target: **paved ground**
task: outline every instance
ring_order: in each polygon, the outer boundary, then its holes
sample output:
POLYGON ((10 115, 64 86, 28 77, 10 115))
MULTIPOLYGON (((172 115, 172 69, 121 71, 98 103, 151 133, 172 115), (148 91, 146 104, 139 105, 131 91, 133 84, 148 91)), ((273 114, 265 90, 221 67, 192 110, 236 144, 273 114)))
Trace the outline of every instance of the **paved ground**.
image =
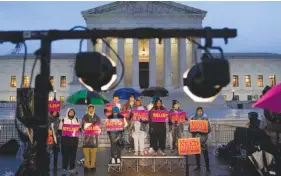
MULTIPOLYGON (((172 173, 168 173, 167 171, 160 171, 156 173, 148 172, 137 173, 128 168, 121 173, 108 173, 108 169, 107 165, 109 161, 110 155, 110 148, 100 148, 97 154, 97 168, 95 172, 84 173, 84 168, 77 165, 78 176, 87 176, 122 176, 133 176, 131 175, 138 176, 167 176, 184 175, 184 172, 178 169, 172 173)), ((203 158, 201 159, 202 165, 201 172, 193 171, 195 163, 195 160, 193 156, 189 157, 189 162, 190 166, 189 175, 192 176, 226 176, 230 175, 227 165, 218 161, 213 155, 213 150, 211 147, 209 150, 211 170, 211 173, 206 173, 205 171, 203 158)), ((1 176, 7 171, 11 171, 15 173, 20 163, 20 160, 13 157, 0 157, 0 176, 1 176)), ((59 162, 58 171, 57 173, 51 173, 55 176, 60 176, 62 171, 61 166, 61 162, 59 162)), ((82 157, 82 150, 78 148, 77 159, 79 159, 82 157)))

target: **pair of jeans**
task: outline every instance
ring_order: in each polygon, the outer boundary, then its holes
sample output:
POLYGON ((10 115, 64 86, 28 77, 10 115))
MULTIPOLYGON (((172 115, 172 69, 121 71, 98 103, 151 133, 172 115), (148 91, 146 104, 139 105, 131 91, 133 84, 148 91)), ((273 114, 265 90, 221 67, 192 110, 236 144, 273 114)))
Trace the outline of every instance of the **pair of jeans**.
MULTIPOLYGON (((206 168, 207 168, 211 167, 209 165, 209 159, 208 150, 202 150, 203 155, 205 162, 206 168)), ((196 162, 197 167, 200 167, 201 157, 200 159, 200 154, 196 154, 195 156, 196 162)))
POLYGON ((68 169, 68 165, 70 170, 71 170, 75 168, 76 156, 78 145, 78 138, 70 137, 63 137, 62 142, 61 153, 62 151, 62 159, 63 169, 68 169))
POLYGON ((155 152, 157 152, 159 148, 160 149, 163 151, 165 150, 166 146, 166 128, 154 128, 152 131, 150 138, 151 136, 151 144, 153 145, 151 145, 155 152))
POLYGON ((118 132, 110 132, 109 135, 109 137, 111 145, 111 157, 114 158, 120 158, 121 156, 121 148, 119 142, 120 139, 121 141, 121 134, 118 132))

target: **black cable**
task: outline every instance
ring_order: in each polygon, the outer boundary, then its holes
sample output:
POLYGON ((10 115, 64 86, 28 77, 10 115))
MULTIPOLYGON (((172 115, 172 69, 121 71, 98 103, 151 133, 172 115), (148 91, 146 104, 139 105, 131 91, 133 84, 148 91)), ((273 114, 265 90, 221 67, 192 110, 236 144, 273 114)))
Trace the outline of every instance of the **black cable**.
POLYGON ((33 79, 33 75, 34 73, 35 67, 40 56, 36 55, 35 58, 35 62, 34 60, 31 72, 31 76, 30 81, 29 88, 31 88, 33 79))
MULTIPOLYGON (((197 45, 199 49, 201 49, 208 55, 210 59, 214 59, 212 55, 209 51, 208 48, 205 47, 201 45, 201 44, 190 38, 187 38, 188 40, 197 45)), ((195 59, 195 63, 197 64, 198 63, 197 59, 195 59)))
POLYGON ((22 43, 24 47, 24 55, 23 62, 22 73, 22 77, 21 84, 20 88, 22 88, 24 83, 25 69, 27 57, 27 46, 25 42, 22 42, 22 43))
MULTIPOLYGON (((119 79, 115 85, 113 86, 108 90, 107 91, 113 90, 115 88, 119 85, 122 80, 124 76, 124 65, 120 57, 116 51, 115 51, 105 39, 102 39, 102 41, 107 45, 105 46, 109 47, 116 56, 121 65, 122 71, 121 70, 121 75, 119 79)), ((74 30, 80 28, 85 30, 89 30, 91 29, 81 26, 76 26, 72 28, 69 30, 74 30)), ((82 50, 82 46, 83 40, 84 39, 80 40, 79 47, 79 52, 83 51, 82 50)), ((96 29, 92 29, 93 32, 96 29)), ((94 46, 94 43, 93 44, 94 46)))

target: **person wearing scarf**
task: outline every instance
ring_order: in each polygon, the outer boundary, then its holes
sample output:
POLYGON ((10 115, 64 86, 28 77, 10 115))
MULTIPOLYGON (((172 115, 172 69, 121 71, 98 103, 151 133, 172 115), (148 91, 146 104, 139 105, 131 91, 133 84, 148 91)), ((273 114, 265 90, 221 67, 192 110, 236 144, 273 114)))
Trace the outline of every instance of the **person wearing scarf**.
POLYGON ((157 99, 155 103, 153 108, 150 110, 149 117, 151 137, 151 146, 153 147, 153 151, 149 153, 156 155, 157 153, 156 154, 157 150, 159 154, 164 156, 165 155, 166 155, 164 151, 166 146, 166 122, 152 122, 152 120, 151 111, 156 110, 166 110, 163 106, 162 100, 161 99, 157 99))
MULTIPOLYGON (((121 111, 125 111, 129 110, 130 111, 134 108, 135 104, 135 95, 133 94, 131 94, 128 101, 122 106, 121 111)), ((132 152, 134 149, 134 138, 133 138, 131 133, 129 132, 131 131, 125 131, 129 133, 128 134, 129 145, 130 143, 129 148, 129 152, 132 152)), ((128 124, 128 128, 130 129, 132 125, 129 121, 128 124)))
MULTIPOLYGON (((191 133, 190 131, 190 128, 188 128, 190 133, 192 134, 192 137, 195 138, 200 138, 201 149, 204 157, 207 172, 211 171, 210 170, 209 160, 208 149, 207 143, 208 137, 208 135, 211 131, 211 127, 208 119, 206 114, 203 112, 203 108, 202 107, 198 107, 194 116, 192 116, 190 120, 204 120, 208 121, 208 133, 194 132, 191 133)), ((197 167, 193 170, 200 170, 200 154, 196 154, 195 156, 196 162, 197 167)))
MULTIPOLYGON (((111 145, 111 164, 120 164, 121 162, 121 148, 119 144, 119 140, 121 140, 123 131, 109 131, 106 133, 108 133, 111 145)), ((120 111, 118 107, 113 107, 112 112, 113 113, 106 118, 111 119, 120 119, 124 120, 124 128, 128 127, 127 126, 127 124, 126 120, 123 115, 120 114, 120 111)))
MULTIPOLYGON (((172 154, 177 148, 177 143, 178 139, 182 137, 183 136, 181 136, 184 130, 184 125, 183 123, 179 124, 178 122, 173 123, 170 114, 169 117, 169 122, 168 120, 169 128, 169 133, 171 137, 170 142, 170 146, 172 150, 172 154)), ((169 113, 173 113, 184 112, 182 111, 184 110, 180 109, 180 105, 178 101, 177 100, 173 100, 172 103, 172 107, 169 113)), ((187 122, 187 117, 185 117, 185 118, 187 122)))
MULTIPOLYGON (((76 154, 78 146, 79 139, 76 137, 62 136, 61 141, 62 162, 63 168, 63 175, 67 175, 67 170, 69 166, 69 173, 72 175, 76 173, 75 168, 76 154)), ((65 124, 79 124, 80 126, 80 123, 77 117, 75 116, 76 114, 75 110, 73 108, 69 108, 66 112, 66 116, 61 120, 59 126, 59 130, 62 131, 64 123, 65 124)))
MULTIPOLYGON (((144 156, 144 149, 145 139, 147 135, 147 127, 148 121, 143 121, 141 118, 140 121, 135 121, 131 123, 131 126, 129 130, 132 132, 132 136, 134 140, 134 146, 135 154, 133 155, 138 156, 139 154, 142 156, 144 156)), ((138 98, 135 103, 134 111, 135 110, 146 110, 146 107, 142 105, 142 100, 139 98, 138 98)), ((130 121, 134 115, 132 113, 129 119, 130 121)))
MULTIPOLYGON (((84 162, 84 166, 85 170, 90 169, 95 169, 96 163, 96 154, 98 146, 98 136, 96 135, 87 135, 89 136, 84 136, 83 143, 84 162)), ((95 124, 100 123, 100 117, 98 117, 95 113, 95 106, 91 104, 89 105, 88 106, 88 113, 84 115, 83 119, 82 120, 82 128, 83 130, 88 127, 86 126, 90 124, 95 124)))
POLYGON ((48 118, 48 126, 49 126, 47 142, 48 150, 53 152, 53 162, 54 172, 58 171, 57 170, 58 154, 60 151, 60 142, 61 140, 59 130, 60 117, 59 112, 50 112, 50 114, 48 118))

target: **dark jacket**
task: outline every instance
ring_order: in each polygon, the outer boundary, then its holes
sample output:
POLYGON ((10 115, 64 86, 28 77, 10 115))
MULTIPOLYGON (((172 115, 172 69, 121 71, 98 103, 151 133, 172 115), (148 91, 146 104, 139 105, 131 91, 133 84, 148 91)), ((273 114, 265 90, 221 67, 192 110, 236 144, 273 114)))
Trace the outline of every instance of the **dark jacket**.
POLYGON ((133 109, 135 105, 131 106, 129 101, 127 101, 123 106, 122 104, 121 111, 132 110, 133 109))
MULTIPOLYGON (((83 141, 83 147, 86 148, 97 148, 98 146, 98 136, 94 135, 90 135, 92 136, 84 136, 83 141)), ((87 123, 91 123, 95 124, 96 123, 100 123, 100 117, 99 117, 94 113, 92 117, 89 113, 85 114, 82 120, 82 129, 84 129, 84 125, 87 123)))
POLYGON ((149 121, 150 129, 150 133, 156 130, 162 130, 166 129, 166 122, 152 122, 152 115, 151 115, 153 110, 166 110, 162 105, 160 108, 156 108, 156 106, 155 106, 150 110, 149 115, 149 121))
POLYGON ((61 133, 59 129, 60 119, 59 115, 58 113, 56 117, 51 117, 53 116, 49 115, 48 120, 48 124, 49 130, 52 130, 53 137, 55 142, 54 144, 60 144, 61 140, 61 133), (53 125, 53 129, 52 127, 53 125))

